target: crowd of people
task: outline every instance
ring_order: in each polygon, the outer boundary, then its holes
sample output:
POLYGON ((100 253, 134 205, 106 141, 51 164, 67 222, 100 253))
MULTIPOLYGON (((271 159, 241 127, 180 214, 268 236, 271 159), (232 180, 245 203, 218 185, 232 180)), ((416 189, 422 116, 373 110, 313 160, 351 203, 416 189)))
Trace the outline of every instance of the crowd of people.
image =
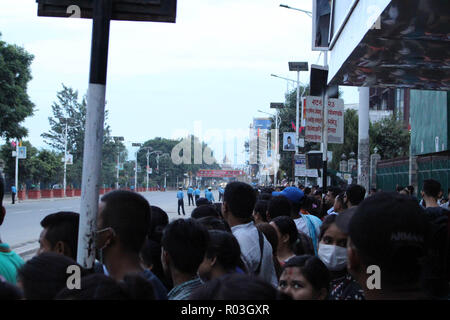
MULTIPOLYGON (((79 214, 74 212, 58 212, 48 215, 41 221, 40 248, 36 255, 25 263, 6 243, 0 242, 0 299, 16 299, 101 300, 106 299, 135 300, 320 300, 449 299, 450 265, 449 208, 438 202, 441 191, 439 181, 425 180, 421 191, 422 203, 406 188, 401 188, 396 192, 377 192, 371 189, 368 196, 363 186, 352 184, 343 190, 334 186, 326 189, 290 186, 278 190, 267 188, 259 190, 243 182, 229 182, 220 196, 222 202, 202 201, 195 189, 188 190, 189 205, 196 205, 190 217, 180 217, 171 221, 163 209, 152 205, 141 195, 132 191, 116 190, 104 195, 100 199, 95 239, 96 259, 93 269, 85 269, 76 262, 79 221, 79 214), (69 268, 80 269, 80 285, 76 288, 68 287, 69 268)), ((0 205, 4 194, 4 183, 0 180, 0 205)), ((7 210, 1 205, 0 226, 7 210)), ((177 194, 178 200, 183 199, 182 192, 177 194)))

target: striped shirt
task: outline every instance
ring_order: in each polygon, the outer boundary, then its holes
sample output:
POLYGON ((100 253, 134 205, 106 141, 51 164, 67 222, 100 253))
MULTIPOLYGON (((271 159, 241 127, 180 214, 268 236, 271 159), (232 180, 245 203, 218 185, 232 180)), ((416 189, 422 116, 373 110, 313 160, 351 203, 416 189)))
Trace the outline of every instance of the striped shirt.
POLYGON ((194 279, 183 283, 177 286, 170 290, 167 296, 168 296, 168 300, 189 300, 189 296, 193 293, 192 292, 203 284, 199 277, 198 277, 194 279))

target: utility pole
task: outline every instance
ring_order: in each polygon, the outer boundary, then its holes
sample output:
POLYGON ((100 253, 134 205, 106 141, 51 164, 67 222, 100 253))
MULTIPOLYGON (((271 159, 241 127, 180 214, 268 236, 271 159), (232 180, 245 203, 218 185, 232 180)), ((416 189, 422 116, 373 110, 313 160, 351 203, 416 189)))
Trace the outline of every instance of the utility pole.
POLYGON ((369 189, 369 156, 370 152, 369 147, 369 101, 370 87, 359 87, 359 100, 358 117, 359 121, 358 130, 358 162, 357 166, 358 170, 358 177, 357 181, 359 185, 363 186, 368 193, 369 189))
POLYGON ((120 161, 120 151, 118 152, 117 161, 117 165, 116 182, 116 188, 118 191, 119 187, 119 177, 120 161))
POLYGON ((18 167, 19 161, 19 145, 19 141, 17 138, 16 145, 16 151, 15 168, 15 184, 17 191, 17 200, 18 198, 19 191, 20 189, 18 183, 18 175, 19 165, 18 167))
POLYGON ((67 152, 68 128, 67 122, 66 120, 65 127, 65 137, 64 142, 65 140, 64 158, 64 172, 63 189, 63 197, 66 197, 66 179, 67 161, 67 152))
POLYGON ((148 191, 149 179, 149 171, 148 173, 149 167, 149 160, 150 152, 149 148, 147 148, 147 152, 146 157, 147 161, 146 172, 146 191, 148 191))

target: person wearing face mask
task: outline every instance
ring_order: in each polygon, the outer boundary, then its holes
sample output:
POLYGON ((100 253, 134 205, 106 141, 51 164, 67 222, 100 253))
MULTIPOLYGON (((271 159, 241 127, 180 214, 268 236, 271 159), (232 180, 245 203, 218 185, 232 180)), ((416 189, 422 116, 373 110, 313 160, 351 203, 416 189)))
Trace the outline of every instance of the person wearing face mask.
POLYGON ((320 259, 312 255, 302 255, 300 256, 296 256, 288 260, 284 266, 280 279, 278 289, 282 292, 290 296, 295 300, 325 300, 329 294, 330 277, 328 269, 320 259))
POLYGON ((329 300, 364 300, 363 290, 352 276, 347 272, 347 241, 348 235, 341 230, 337 223, 337 219, 341 219, 340 216, 346 216, 351 214, 356 208, 352 209, 349 209, 338 215, 330 215, 325 218, 321 227, 319 242, 318 256, 328 269, 331 277, 329 300))
POLYGON ((100 272, 117 280, 120 281, 128 274, 132 273, 141 275, 153 285, 156 300, 167 300, 167 290, 159 279, 150 270, 143 267, 140 256, 140 250, 144 244, 150 225, 151 209, 147 200, 137 193, 123 190, 115 190, 102 196, 99 206, 97 221, 97 228, 95 240, 96 254, 99 263, 96 264, 95 272, 100 272))

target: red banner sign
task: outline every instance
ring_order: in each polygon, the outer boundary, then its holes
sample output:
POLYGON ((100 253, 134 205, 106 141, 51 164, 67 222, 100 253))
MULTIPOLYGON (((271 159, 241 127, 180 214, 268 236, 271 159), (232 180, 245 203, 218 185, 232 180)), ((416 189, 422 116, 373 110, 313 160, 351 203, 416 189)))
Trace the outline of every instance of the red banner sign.
POLYGON ((198 170, 197 175, 197 177, 215 177, 219 178, 230 177, 236 177, 244 175, 244 171, 240 170, 198 170))

